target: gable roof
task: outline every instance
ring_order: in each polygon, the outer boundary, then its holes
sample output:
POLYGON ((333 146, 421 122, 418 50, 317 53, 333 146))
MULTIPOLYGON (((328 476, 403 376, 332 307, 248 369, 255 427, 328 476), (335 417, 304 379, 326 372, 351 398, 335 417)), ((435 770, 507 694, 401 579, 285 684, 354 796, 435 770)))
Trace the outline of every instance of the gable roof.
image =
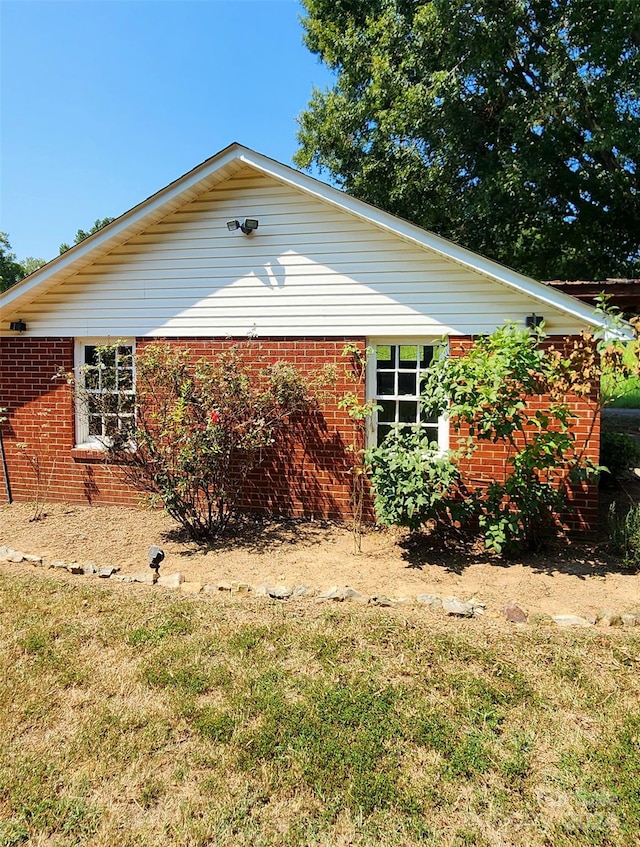
POLYGON ((531 297, 544 306, 551 306, 589 326, 604 327, 605 319, 592 308, 579 300, 375 207, 322 182, 239 144, 233 143, 131 209, 108 225, 30 275, 0 296, 0 320, 5 321, 17 317, 21 309, 68 278, 190 201, 247 167, 383 230, 511 289, 531 297))

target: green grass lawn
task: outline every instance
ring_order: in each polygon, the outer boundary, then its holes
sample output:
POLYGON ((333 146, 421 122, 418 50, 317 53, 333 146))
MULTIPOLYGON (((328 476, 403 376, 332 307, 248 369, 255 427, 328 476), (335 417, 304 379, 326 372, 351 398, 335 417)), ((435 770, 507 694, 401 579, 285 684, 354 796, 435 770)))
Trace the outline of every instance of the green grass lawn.
POLYGON ((204 847, 208 845, 527 845, 637 845, 640 804, 640 636, 628 631, 566 631, 541 625, 522 628, 485 620, 454 621, 426 611, 248 601, 208 601, 116 586, 76 585, 39 575, 22 577, 0 575, 0 711, 0 844, 204 847))
MULTIPOLYGON (((601 389, 603 402, 611 408, 629 408, 640 409, 640 378, 636 377, 623 378, 616 373, 605 375, 602 379, 601 389)), ((624 360, 628 366, 633 366, 637 356, 635 349, 628 345, 625 351, 624 360)))

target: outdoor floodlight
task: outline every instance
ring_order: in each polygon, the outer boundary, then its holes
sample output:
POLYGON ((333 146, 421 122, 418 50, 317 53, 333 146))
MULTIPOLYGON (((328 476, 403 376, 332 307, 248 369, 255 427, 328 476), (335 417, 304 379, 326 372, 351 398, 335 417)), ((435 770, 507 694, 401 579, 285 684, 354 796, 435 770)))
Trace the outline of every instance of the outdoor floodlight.
POLYGON ((26 323, 22 319, 18 319, 20 320, 10 322, 10 330, 13 331, 24 332, 27 328, 26 323))
POLYGON ((233 231, 240 229, 245 235, 249 235, 258 228, 259 223, 257 219, 252 219, 246 218, 243 224, 237 220, 227 221, 227 227, 229 231, 233 231))
POLYGON ((536 329, 540 327, 544 321, 543 317, 534 313, 526 317, 526 327, 530 329, 536 329))

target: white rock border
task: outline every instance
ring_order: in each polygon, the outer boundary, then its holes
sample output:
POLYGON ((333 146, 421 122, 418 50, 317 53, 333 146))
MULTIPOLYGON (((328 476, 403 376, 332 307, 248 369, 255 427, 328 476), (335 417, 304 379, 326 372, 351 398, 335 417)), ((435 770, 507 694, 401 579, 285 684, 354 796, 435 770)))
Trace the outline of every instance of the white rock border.
POLYGON ((286 602, 291 599, 313 599, 315 603, 338 603, 347 602, 381 607, 426 606, 432 611, 440 610, 448 616, 458 618, 475 618, 486 614, 493 618, 499 617, 515 624, 532 623, 553 623, 560 627, 640 627, 640 608, 618 612, 608 609, 600 611, 597 615, 565 613, 552 615, 536 614, 529 616, 517 601, 509 601, 499 613, 487 613, 486 604, 474 598, 462 602, 457 596, 444 598, 431 594, 420 594, 415 597, 389 597, 383 594, 365 595, 351 587, 334 585, 318 593, 308 586, 302 584, 292 588, 284 583, 251 585, 245 582, 233 581, 219 581, 216 585, 186 580, 180 572, 159 575, 145 571, 129 575, 119 573, 119 567, 99 566, 92 562, 83 563, 47 560, 40 556, 23 553, 6 545, 0 545, 0 561, 14 564, 29 563, 37 567, 52 569, 62 569, 72 574, 160 587, 169 590, 177 590, 188 595, 218 595, 249 596, 286 602))

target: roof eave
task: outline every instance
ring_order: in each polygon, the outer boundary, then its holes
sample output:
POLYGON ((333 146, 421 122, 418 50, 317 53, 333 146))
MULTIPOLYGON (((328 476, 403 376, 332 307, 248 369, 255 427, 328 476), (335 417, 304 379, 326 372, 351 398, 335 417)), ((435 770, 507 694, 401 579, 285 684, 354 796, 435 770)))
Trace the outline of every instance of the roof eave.
POLYGON ((55 258, 0 295, 0 311, 13 311, 30 302, 37 296, 55 286, 60 279, 78 271, 85 265, 99 258, 112 248, 122 243, 150 224, 149 217, 155 213, 160 218, 169 212, 167 205, 177 200, 204 179, 215 174, 238 157, 235 151, 242 146, 234 142, 226 148, 127 211, 106 226, 55 258))
POLYGON ((607 328, 606 319, 593 308, 571 296, 526 276, 444 238, 394 216, 309 176, 235 142, 146 199, 88 238, 51 261, 0 296, 0 310, 5 314, 14 313, 61 280, 72 274, 172 211, 173 206, 179 206, 188 192, 204 183, 202 190, 223 178, 225 169, 245 165, 288 185, 334 207, 347 212, 386 231, 487 277, 498 283, 512 288, 533 298, 542 305, 556 308, 592 327, 607 328))

